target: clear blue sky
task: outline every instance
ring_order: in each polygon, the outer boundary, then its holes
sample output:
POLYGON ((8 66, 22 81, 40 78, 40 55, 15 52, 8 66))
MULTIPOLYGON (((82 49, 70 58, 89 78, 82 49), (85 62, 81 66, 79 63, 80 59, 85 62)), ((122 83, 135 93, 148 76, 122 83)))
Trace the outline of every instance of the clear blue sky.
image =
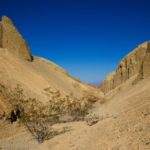
POLYGON ((101 81, 107 73, 116 69, 116 65, 122 58, 126 54, 139 44, 147 40, 150 40, 150 0, 85 0, 87 1, 79 0, 1 0, 0 5, 0 16, 6 15, 12 19, 28 43, 34 55, 41 56, 53 61, 63 67, 75 77, 77 77, 84 81, 89 83, 94 82, 101 81))

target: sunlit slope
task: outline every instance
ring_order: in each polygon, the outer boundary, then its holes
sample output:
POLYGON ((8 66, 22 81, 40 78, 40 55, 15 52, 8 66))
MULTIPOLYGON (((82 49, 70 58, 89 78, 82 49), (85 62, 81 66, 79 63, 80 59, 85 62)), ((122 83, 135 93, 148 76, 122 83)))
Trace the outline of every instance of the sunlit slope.
POLYGON ((46 142, 40 146, 39 150, 47 150, 50 148, 53 150, 57 150, 61 148, 61 150, 72 150, 76 149, 83 150, 114 150, 118 149, 125 150, 138 150, 136 149, 143 150, 148 150, 150 147, 149 138, 150 140, 150 125, 149 127, 150 121, 150 80, 148 79, 142 81, 136 85, 131 87, 130 85, 128 89, 123 89, 110 99, 105 104, 101 105, 97 105, 97 109, 96 107, 92 112, 100 116, 100 121, 94 125, 89 127, 85 122, 71 123, 59 125, 60 126, 66 126, 71 127, 71 131, 62 135, 58 136, 51 140, 46 142))
POLYGON ((63 93, 68 95, 72 93, 75 97, 82 97, 82 92, 88 91, 94 93, 98 94, 102 94, 95 88, 91 87, 78 81, 74 79, 64 70, 55 64, 51 62, 41 58, 35 57, 33 62, 26 61, 19 58, 8 50, 6 49, 0 49, 0 54, 1 52, 0 59, 0 82, 6 84, 6 86, 14 87, 18 84, 23 88, 25 92, 29 92, 28 93, 31 97, 35 97, 44 102, 45 101, 47 100, 47 97, 45 93, 44 94, 44 89, 49 88, 54 91, 60 90, 63 93))

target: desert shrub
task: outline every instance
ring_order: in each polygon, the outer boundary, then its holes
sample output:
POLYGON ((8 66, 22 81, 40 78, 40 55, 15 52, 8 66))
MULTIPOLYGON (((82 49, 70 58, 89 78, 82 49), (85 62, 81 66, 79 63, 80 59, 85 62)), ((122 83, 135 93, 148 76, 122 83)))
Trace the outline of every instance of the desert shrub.
POLYGON ((85 99, 86 97, 87 101, 91 102, 95 102, 99 100, 99 97, 96 96, 86 91, 84 91, 84 94, 83 92, 85 99))
POLYGON ((26 98, 23 92, 23 90, 18 84, 16 88, 12 90, 7 88, 3 85, 0 85, 0 93, 8 103, 9 102, 14 110, 16 106, 21 110, 21 115, 20 122, 22 122, 27 128, 35 138, 40 143, 53 137, 58 134, 62 133, 62 131, 60 132, 56 131, 51 128, 51 125, 54 124, 54 119, 56 123, 56 118, 55 116, 51 116, 48 111, 48 107, 44 105, 36 99, 34 98, 26 98))
POLYGON ((82 86, 80 84, 75 82, 74 84, 73 82, 73 87, 76 88, 80 88, 82 86))
POLYGON ((84 117, 87 113, 87 111, 91 106, 90 98, 95 99, 92 97, 87 95, 81 98, 76 98, 71 92, 68 96, 63 94, 58 90, 54 90, 50 87, 44 89, 45 92, 49 98, 49 102, 45 105, 36 99, 34 98, 26 97, 22 88, 18 85, 13 89, 6 88, 4 85, 0 85, 0 93, 4 98, 8 102, 11 104, 13 110, 17 105, 21 111, 21 118, 20 120, 40 143, 50 138, 54 137, 54 136, 63 132, 59 132, 52 129, 51 126, 56 123, 61 122, 59 118, 64 115, 68 114, 73 117, 73 120, 80 120, 84 118, 84 117))
POLYGON ((87 115, 85 119, 85 120, 87 124, 87 125, 91 126, 99 122, 99 120, 100 120, 98 115, 96 114, 89 114, 91 115, 87 115))
MULTIPOLYGON (((49 114, 54 114, 60 116, 58 115, 68 114, 76 118, 80 118, 80 117, 85 115, 86 114, 88 109, 90 106, 86 98, 83 98, 79 99, 74 96, 73 93, 68 94, 70 95, 65 95, 61 94, 59 90, 58 91, 51 93, 53 92, 48 93, 52 96, 51 97, 49 100, 49 104, 48 106, 49 110, 49 114)), ((45 90, 48 92, 49 92, 49 90, 45 90)))
POLYGON ((41 143, 54 137, 55 136, 66 132, 70 130, 66 128, 62 128, 64 129, 60 131, 54 130, 51 126, 51 124, 44 119, 40 120, 38 117, 37 120, 27 121, 24 122, 24 124, 25 124, 27 128, 30 132, 35 138, 39 143, 41 143))

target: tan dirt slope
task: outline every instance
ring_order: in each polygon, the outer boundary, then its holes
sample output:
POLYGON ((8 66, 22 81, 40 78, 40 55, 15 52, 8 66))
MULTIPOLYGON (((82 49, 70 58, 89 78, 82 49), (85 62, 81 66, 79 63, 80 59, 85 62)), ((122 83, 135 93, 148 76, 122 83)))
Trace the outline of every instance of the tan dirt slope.
MULTIPOLYGON (((37 57, 32 55, 29 48, 24 40, 12 22, 8 17, 3 17, 0 23, 0 86, 5 86, 9 90, 13 90, 19 85, 20 88, 23 89, 23 92, 26 98, 36 98, 36 100, 42 102, 45 106, 51 98, 51 95, 47 93, 45 89, 48 89, 52 94, 59 91, 62 97, 68 95, 68 96, 73 95, 79 102, 77 103, 82 103, 82 98, 86 92, 99 98, 103 97, 103 93, 97 89, 79 81, 75 79, 68 73, 62 68, 52 62, 42 58, 37 57)), ((37 143, 31 134, 21 123, 18 128, 18 123, 12 125, 6 121, 0 119, 0 126, 1 124, 0 133, 0 149, 10 149, 6 146, 8 146, 12 143, 13 147, 19 145, 17 141, 26 139, 26 143, 33 141, 33 143, 37 143)), ((0 94, 0 114, 5 111, 8 116, 12 108, 10 103, 0 94)), ((11 148, 16 150, 18 148, 11 148)))
POLYGON ((96 124, 92 126, 87 126, 86 122, 77 122, 75 123, 59 124, 56 128, 64 126, 70 127, 70 131, 64 134, 58 136, 49 141, 47 141, 40 146, 38 150, 46 150, 50 149, 55 150, 110 150, 150 150, 150 80, 148 79, 142 81, 138 84, 134 86, 129 86, 129 89, 124 89, 119 92, 114 96, 109 101, 102 105, 99 104, 92 112, 100 116, 100 121, 96 124))
MULTIPOLYGON (((82 97, 82 91, 91 91, 91 88, 86 85, 79 82, 75 80, 64 70, 55 64, 42 58, 34 57, 34 61, 32 62, 25 61, 19 58, 15 55, 11 53, 8 49, 0 49, 0 54, 1 52, 0 59, 0 79, 1 83, 6 84, 6 86, 10 86, 15 87, 18 83, 23 88, 25 92, 27 92, 30 97, 35 97, 39 100, 43 102, 47 102, 48 98, 44 92, 44 89, 49 88, 50 88, 54 91, 60 90, 63 93, 68 95, 72 93, 77 97, 82 97)), ((93 90, 96 94, 98 90, 97 90, 93 88, 93 90)))
POLYGON ((2 20, 0 23, 0 55, 0 83, 6 85, 6 87, 12 86, 11 88, 15 87, 17 84, 21 85, 21 89, 22 87, 26 93, 27 96, 34 97, 43 102, 43 103, 47 101, 48 101, 47 95, 44 93, 44 89, 48 88, 52 91, 58 91, 58 90, 63 94, 68 95, 73 94, 75 97, 80 98, 83 96, 83 92, 89 92, 94 93, 98 96, 104 94, 95 88, 85 84, 77 80, 72 77, 63 69, 54 63, 39 57, 33 56, 32 55, 28 46, 22 36, 9 18, 3 15, 2 20))

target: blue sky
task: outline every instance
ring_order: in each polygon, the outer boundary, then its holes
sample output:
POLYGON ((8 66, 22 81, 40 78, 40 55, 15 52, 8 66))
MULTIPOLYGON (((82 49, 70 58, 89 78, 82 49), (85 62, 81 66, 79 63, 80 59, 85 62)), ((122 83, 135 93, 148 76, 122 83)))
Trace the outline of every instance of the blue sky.
POLYGON ((14 0, 4 0, 0 2, 0 16, 5 15, 11 18, 28 43, 33 54, 39 56, 44 57, 58 64, 64 68, 74 76, 88 83, 99 82, 111 71, 115 70, 118 63, 124 56, 139 44, 150 39, 150 0, 85 0, 87 1, 79 0, 14 0))

